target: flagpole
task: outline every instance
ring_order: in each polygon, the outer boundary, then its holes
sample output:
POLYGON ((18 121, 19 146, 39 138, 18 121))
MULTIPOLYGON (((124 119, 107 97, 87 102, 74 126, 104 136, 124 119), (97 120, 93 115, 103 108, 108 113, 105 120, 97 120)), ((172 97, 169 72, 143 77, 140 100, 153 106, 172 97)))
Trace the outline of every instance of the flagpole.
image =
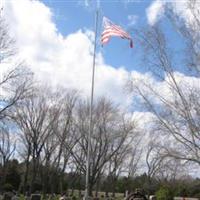
POLYGON ((96 10, 95 21, 95 38, 94 42, 93 57, 92 77, 91 94, 90 104, 89 117, 89 126, 88 141, 87 153, 86 170, 86 178, 85 193, 84 200, 89 200, 89 196, 90 180, 90 163, 91 145, 91 137, 93 130, 93 118, 92 120, 93 112, 93 108, 94 90, 94 84, 95 70, 96 52, 97 35, 98 25, 98 9, 96 10))

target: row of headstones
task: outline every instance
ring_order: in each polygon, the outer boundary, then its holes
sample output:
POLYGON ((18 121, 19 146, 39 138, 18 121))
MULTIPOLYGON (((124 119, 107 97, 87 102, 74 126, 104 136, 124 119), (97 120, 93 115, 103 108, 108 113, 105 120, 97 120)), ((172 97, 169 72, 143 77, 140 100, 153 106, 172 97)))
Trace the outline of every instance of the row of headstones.
MULTIPOLYGON (((8 192, 7 192, 2 195, 0 195, 0 200, 19 200, 20 198, 16 193, 8 192)), ((30 197, 26 196, 25 197, 26 200, 41 200, 42 198, 40 197, 43 197, 39 194, 32 194, 30 197)))
MULTIPOLYGON (((8 192, 1 195, 0 196, 0 200, 18 200, 20 199, 18 195, 16 193, 8 192)), ((42 195, 40 194, 32 194, 29 196, 25 196, 25 200, 42 200, 42 195)), ((72 200, 75 198, 72 196, 68 196, 64 195, 60 197, 59 200, 72 200)), ((55 199, 55 195, 47 195, 46 198, 48 200, 53 200, 55 199)), ((106 199, 107 200, 113 200, 116 198, 108 197, 107 197, 103 195, 102 198, 106 199)), ((101 198, 97 197, 92 197, 91 200, 98 200, 101 198)), ((83 199, 83 195, 81 195, 82 198, 80 199, 83 199)))
POLYGON ((16 197, 17 199, 17 195, 14 193, 11 192, 7 192, 2 195, 0 195, 0 200, 17 200, 16 197))

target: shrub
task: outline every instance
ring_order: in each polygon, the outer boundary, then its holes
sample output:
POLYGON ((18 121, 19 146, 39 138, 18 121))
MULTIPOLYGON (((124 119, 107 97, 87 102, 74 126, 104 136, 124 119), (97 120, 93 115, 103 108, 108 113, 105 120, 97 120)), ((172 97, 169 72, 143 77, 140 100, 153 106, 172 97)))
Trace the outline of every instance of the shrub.
POLYGON ((156 199, 159 200, 172 200, 173 198, 173 197, 172 193, 168 187, 161 187, 156 193, 156 199))
POLYGON ((5 183, 3 187, 4 191, 8 191, 6 192, 11 191, 13 190, 13 186, 9 183, 6 183, 6 185, 5 183))
POLYGON ((77 200, 76 196, 72 196, 72 200, 77 200))

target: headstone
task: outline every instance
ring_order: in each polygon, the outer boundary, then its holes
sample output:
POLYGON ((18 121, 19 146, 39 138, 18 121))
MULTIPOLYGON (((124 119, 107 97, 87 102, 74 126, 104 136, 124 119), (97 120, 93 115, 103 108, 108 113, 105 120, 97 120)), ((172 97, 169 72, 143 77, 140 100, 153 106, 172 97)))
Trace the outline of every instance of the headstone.
POLYGON ((150 195, 149 198, 149 200, 156 200, 156 196, 154 195, 150 195))
POLYGON ((138 193, 132 193, 125 199, 128 200, 147 200, 146 196, 144 194, 138 193))
POLYGON ((125 197, 126 199, 129 195, 129 191, 127 189, 125 192, 125 197))
POLYGON ((30 200, 32 198, 29 196, 25 196, 25 200, 30 200))
POLYGON ((18 195, 16 193, 12 198, 11 200, 19 200, 20 199, 18 195))
POLYGON ((41 195, 39 194, 32 194, 31 196, 31 200, 41 200, 41 195))
POLYGON ((6 192, 5 194, 4 192, 3 199, 4 200, 12 200, 13 194, 12 192, 6 192))
POLYGON ((66 200, 66 196, 64 195, 63 195, 58 199, 61 200, 66 200))
POLYGON ((54 198, 55 197, 51 194, 48 195, 48 200, 53 200, 54 198))
POLYGON ((99 198, 98 197, 94 197, 93 200, 99 200, 99 198))
POLYGON ((50 194, 48 200, 54 200, 55 199, 55 195, 53 193, 51 196, 50 194))

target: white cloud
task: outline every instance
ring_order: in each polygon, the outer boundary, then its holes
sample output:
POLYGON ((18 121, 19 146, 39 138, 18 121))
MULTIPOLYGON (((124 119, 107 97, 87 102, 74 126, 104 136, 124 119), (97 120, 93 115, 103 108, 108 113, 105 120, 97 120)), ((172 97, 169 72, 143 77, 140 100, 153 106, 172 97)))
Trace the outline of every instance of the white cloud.
MULTIPOLYGON (((158 81, 153 77, 151 73, 147 73, 143 74, 133 71, 131 74, 132 86, 134 87, 130 89, 135 93, 132 95, 136 97, 137 91, 133 88, 137 86, 140 89, 142 93, 147 95, 153 103, 160 104, 164 103, 160 100, 159 96, 154 95, 158 94, 163 97, 168 101, 173 103, 174 99, 174 92, 175 90, 171 88, 171 84, 172 86, 174 84, 172 78, 169 76, 165 76, 164 80, 162 81, 158 81)), ((199 90, 200 80, 198 77, 191 77, 175 71, 173 76, 176 81, 176 82, 180 88, 184 91, 184 94, 189 94, 191 91, 191 89, 200 91, 199 90)))
POLYGON ((137 23, 138 17, 137 15, 128 15, 129 26, 135 25, 137 23))
MULTIPOLYGON (((147 22, 148 20, 149 25, 153 25, 157 23, 164 15, 165 10, 166 6, 170 6, 176 14, 184 19, 186 23, 191 25, 194 18, 188 5, 189 5, 190 1, 188 0, 180 1, 176 1, 158 0, 154 0, 151 4, 146 10, 147 22)), ((200 6, 200 1, 196 1, 194 5, 194 11, 196 8, 197 13, 199 12, 197 11, 200 6)))
MULTIPOLYGON (((53 15, 51 10, 41 2, 38 1, 22 0, 16 1, 6 1, 4 7, 4 15, 10 27, 11 34, 16 40, 20 57, 24 59, 35 73, 37 78, 45 83, 54 85, 59 84, 69 88, 73 88, 81 90, 82 94, 86 96, 90 95, 92 65, 93 43, 94 33, 88 29, 84 31, 80 29, 75 32, 70 34, 65 37, 58 31, 56 26, 52 19, 53 15)), ((102 56, 99 52, 96 62, 97 64, 96 70, 95 89, 95 96, 105 95, 118 103, 125 105, 129 103, 123 91, 124 82, 129 73, 122 68, 117 69, 104 63, 102 56)))
POLYGON ((84 4, 87 8, 89 5, 89 4, 88 0, 85 0, 84 3, 84 4))
POLYGON ((160 0, 156 0, 152 2, 150 6, 146 9, 146 13, 148 22, 150 25, 154 25, 163 15, 164 13, 165 1, 160 0))
POLYGON ((151 126, 153 122, 154 118, 155 120, 155 115, 153 113, 149 112, 135 111, 132 117, 134 121, 135 119, 136 125, 139 129, 140 131, 144 133, 144 136, 149 137, 149 132, 147 130, 151 131, 151 126))
MULTIPOLYGON (((9 25, 12 36, 15 37, 19 51, 20 57, 24 59, 31 67, 35 73, 37 78, 45 83, 54 85, 58 84, 68 88, 74 88, 80 90, 84 96, 90 96, 92 65, 92 57, 94 33, 89 30, 79 30, 64 37, 57 29, 55 24, 52 19, 53 15, 51 10, 41 2, 38 1, 22 0, 17 1, 5 1, 4 10, 4 15, 9 25)), ((105 63, 100 52, 97 56, 97 64, 95 82, 95 96, 99 96, 103 95, 109 97, 117 103, 126 107, 130 105, 132 99, 124 91, 124 84, 129 74, 123 67, 117 69, 105 63)), ((157 87, 159 91, 167 92, 166 82, 161 83, 152 78, 151 73, 143 74, 138 72, 132 71, 132 75, 134 80, 144 79, 146 83, 150 82, 157 87)), ((181 79, 182 81, 185 77, 184 75, 181 79)))

